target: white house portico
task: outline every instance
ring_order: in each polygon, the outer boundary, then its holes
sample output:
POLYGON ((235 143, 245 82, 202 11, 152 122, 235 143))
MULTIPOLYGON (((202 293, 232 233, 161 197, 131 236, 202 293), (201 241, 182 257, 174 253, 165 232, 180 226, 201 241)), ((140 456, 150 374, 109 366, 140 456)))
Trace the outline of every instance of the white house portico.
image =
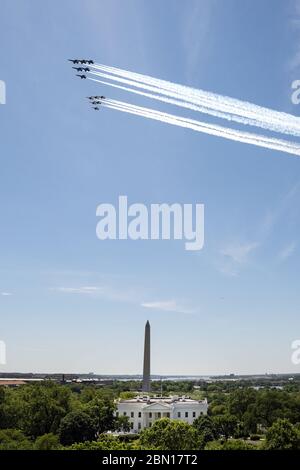
POLYGON ((135 398, 127 400, 119 400, 117 404, 117 410, 116 414, 119 416, 127 416, 129 420, 131 432, 138 432, 144 428, 151 427, 155 420, 163 418, 178 419, 191 424, 198 416, 207 414, 208 404, 206 399, 201 401, 195 400, 185 396, 181 397, 176 396, 166 397, 159 397, 139 396, 135 398))

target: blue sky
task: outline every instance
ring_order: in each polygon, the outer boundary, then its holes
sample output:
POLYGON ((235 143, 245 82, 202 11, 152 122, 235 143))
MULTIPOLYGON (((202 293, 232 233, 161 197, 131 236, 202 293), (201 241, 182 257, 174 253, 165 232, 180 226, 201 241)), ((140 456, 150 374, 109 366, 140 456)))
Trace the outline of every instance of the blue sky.
MULTIPOLYGON (((7 105, 0 105, 1 166, 0 177, 0 307, 1 321, 0 338, 7 344, 7 364, 2 370, 64 372, 141 373, 144 323, 149 318, 152 328, 152 373, 179 374, 300 372, 299 366, 291 364, 291 342, 300 337, 299 300, 300 159, 287 154, 229 141, 106 109, 93 114, 84 101, 87 94, 104 94, 112 98, 161 109, 159 104, 87 81, 75 81, 67 57, 90 57, 99 62, 219 93, 297 115, 300 109, 291 103, 291 81, 300 78, 300 2, 275 0, 271 3, 254 0, 153 1, 129 0, 65 0, 58 5, 50 1, 2 0, 0 16, 0 77, 7 85, 7 105), (182 241, 101 241, 96 238, 96 206, 102 202, 117 203, 118 195, 127 195, 130 203, 205 203, 205 246, 201 252, 186 252, 182 241)), ((172 113, 176 110, 167 105, 163 108, 172 113)), ((184 115, 194 117, 193 112, 184 111, 184 115)))

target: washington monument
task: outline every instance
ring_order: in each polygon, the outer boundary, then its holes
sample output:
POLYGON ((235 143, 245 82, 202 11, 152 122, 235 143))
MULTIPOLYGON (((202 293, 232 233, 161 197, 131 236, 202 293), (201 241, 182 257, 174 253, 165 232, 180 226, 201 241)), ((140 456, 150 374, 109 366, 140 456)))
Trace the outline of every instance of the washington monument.
POLYGON ((149 321, 147 321, 145 326, 145 330, 144 351, 144 355, 143 372, 143 376, 142 391, 145 392, 150 392, 151 387, 150 380, 150 325, 149 321))

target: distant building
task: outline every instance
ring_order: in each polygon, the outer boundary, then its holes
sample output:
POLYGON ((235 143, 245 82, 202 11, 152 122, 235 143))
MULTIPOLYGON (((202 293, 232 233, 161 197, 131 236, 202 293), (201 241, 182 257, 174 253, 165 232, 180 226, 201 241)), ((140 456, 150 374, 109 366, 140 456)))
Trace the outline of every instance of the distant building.
POLYGON ((159 397, 139 396, 135 398, 127 400, 120 400, 117 405, 117 416, 127 416, 129 420, 131 432, 135 433, 145 428, 151 427, 157 419, 166 418, 182 420, 187 423, 192 424, 195 419, 201 415, 207 415, 208 404, 206 399, 201 401, 195 400, 185 396, 181 397, 176 396, 166 397, 159 397))
POLYGON ((24 385, 28 382, 18 379, 11 379, 3 380, 5 379, 0 379, 0 386, 10 387, 12 388, 17 387, 21 385, 24 385))

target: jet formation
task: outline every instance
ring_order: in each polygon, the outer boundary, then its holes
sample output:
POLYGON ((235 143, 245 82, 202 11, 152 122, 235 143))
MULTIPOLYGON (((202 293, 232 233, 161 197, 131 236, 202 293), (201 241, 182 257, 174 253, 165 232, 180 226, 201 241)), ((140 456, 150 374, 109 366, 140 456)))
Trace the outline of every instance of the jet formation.
POLYGON ((90 68, 86 67, 71 67, 74 69, 78 72, 89 72, 90 70, 90 68))
POLYGON ((89 59, 68 59, 68 61, 72 62, 74 64, 94 64, 94 61, 89 59))
MULTIPOLYGON (((87 98, 92 106, 92 107, 95 111, 99 111, 99 107, 102 103, 106 96, 102 95, 94 95, 92 96, 88 96, 87 98)), ((86 72, 84 73, 76 73, 76 76, 80 78, 81 80, 87 78, 86 73, 90 72, 90 68, 88 67, 73 67, 75 66, 71 67, 77 71, 75 72, 86 72)), ((67 60, 73 63, 73 65, 78 64, 94 64, 94 61, 90 59, 69 59, 67 60)))
POLYGON ((97 111, 101 108, 98 107, 102 104, 102 102, 105 98, 105 96, 103 95, 99 96, 95 95, 97 96, 91 96, 87 97, 87 98, 92 105, 93 105, 93 109, 97 111))

